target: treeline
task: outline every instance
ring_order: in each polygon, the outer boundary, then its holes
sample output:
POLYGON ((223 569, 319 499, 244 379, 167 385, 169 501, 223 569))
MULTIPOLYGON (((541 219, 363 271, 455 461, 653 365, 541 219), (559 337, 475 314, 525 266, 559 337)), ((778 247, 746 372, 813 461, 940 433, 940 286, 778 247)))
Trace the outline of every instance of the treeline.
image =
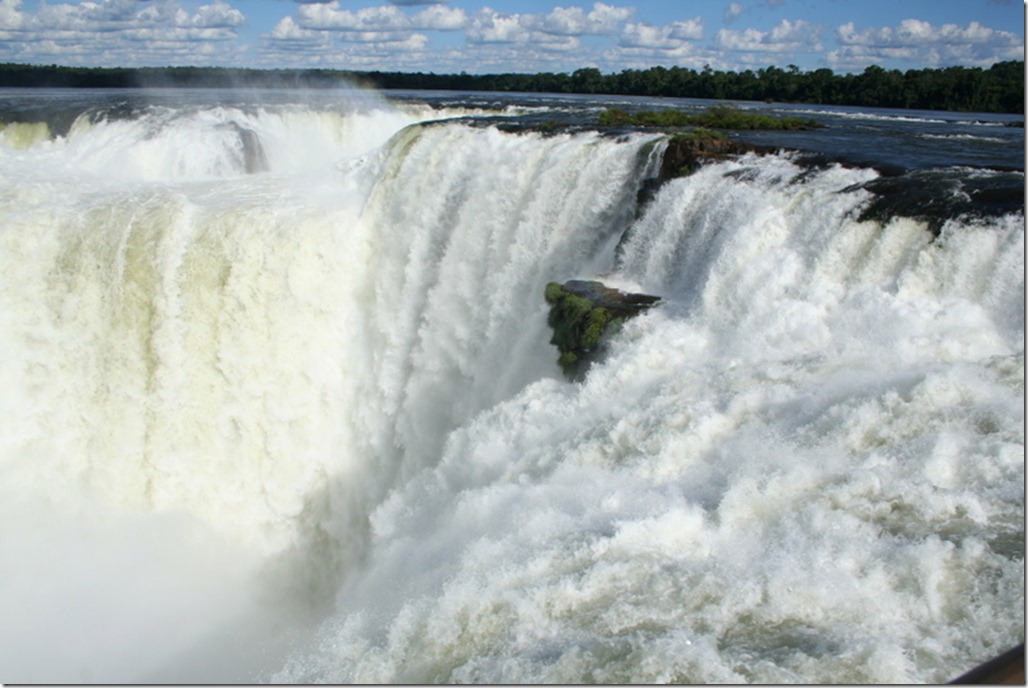
POLYGON ((776 67, 738 72, 657 67, 644 70, 626 70, 606 76, 594 68, 580 69, 570 74, 556 73, 481 75, 406 74, 371 72, 365 76, 381 88, 543 92, 652 96, 784 102, 835 105, 1014 113, 1024 113, 1024 61, 999 62, 988 69, 957 67, 900 71, 871 66, 859 74, 837 75, 827 68, 802 73, 794 64, 785 69, 776 67))
POLYGON ((825 68, 802 73, 795 65, 737 72, 658 67, 641 70, 629 69, 606 75, 595 68, 582 68, 571 73, 503 74, 478 75, 331 70, 264 70, 206 67, 129 68, 91 68, 0 64, 0 87, 178 87, 277 86, 330 87, 346 80, 388 89, 569 93, 628 95, 790 102, 815 104, 1014 113, 1024 113, 1024 61, 1004 61, 985 69, 978 67, 954 67, 900 71, 871 65, 859 74, 836 74, 825 68))
POLYGON ((338 86, 341 80, 353 78, 355 73, 333 70, 274 70, 210 67, 158 67, 126 68, 42 66, 0 62, 0 87, 73 88, 136 88, 189 87, 193 88, 258 87, 278 86, 285 87, 327 87, 338 86))

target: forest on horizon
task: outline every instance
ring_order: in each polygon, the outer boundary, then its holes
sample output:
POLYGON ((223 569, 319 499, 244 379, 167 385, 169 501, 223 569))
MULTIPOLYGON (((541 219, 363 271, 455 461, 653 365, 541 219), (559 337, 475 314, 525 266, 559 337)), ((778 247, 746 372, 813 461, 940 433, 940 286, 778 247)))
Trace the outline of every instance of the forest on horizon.
POLYGON ((297 87, 318 88, 335 87, 344 81, 381 89, 569 93, 740 100, 916 109, 1024 114, 1024 61, 1004 61, 989 67, 953 67, 900 70, 871 65, 858 74, 836 74, 826 67, 803 73, 794 65, 736 72, 712 70, 709 66, 699 71, 681 67, 655 67, 604 74, 597 68, 584 68, 568 73, 445 74, 319 69, 260 69, 209 67, 80 67, 0 63, 0 87, 90 88, 169 87, 297 87))

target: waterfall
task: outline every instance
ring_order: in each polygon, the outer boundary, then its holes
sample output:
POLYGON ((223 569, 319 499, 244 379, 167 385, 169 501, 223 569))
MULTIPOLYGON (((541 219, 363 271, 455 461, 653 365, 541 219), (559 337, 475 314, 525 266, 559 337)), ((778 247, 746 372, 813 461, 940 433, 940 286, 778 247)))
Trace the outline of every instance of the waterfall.
POLYGON ((876 171, 833 165, 813 167, 786 153, 722 161, 666 183, 641 207, 640 190, 658 174, 663 136, 517 132, 375 105, 351 112, 217 106, 81 116, 67 133, 0 147, 0 371, 4 432, 0 438, 0 539, 11 562, 0 599, 21 623, 0 628, 3 680, 253 680, 355 682, 938 682, 1023 628, 1023 214, 949 221, 937 234, 913 218, 861 219, 876 171), (580 278, 660 295, 661 305, 626 323, 604 360, 579 384, 562 379, 546 322, 545 283, 580 278))

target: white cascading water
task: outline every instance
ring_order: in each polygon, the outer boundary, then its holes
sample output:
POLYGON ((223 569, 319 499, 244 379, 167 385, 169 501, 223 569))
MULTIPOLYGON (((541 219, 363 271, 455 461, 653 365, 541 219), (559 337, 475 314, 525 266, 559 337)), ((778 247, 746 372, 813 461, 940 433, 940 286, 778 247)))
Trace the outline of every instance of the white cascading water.
POLYGON ((1 584, 0 664, 6 681, 561 682, 935 682, 947 680, 1023 630, 1023 217, 948 224, 936 239, 916 221, 858 222, 865 191, 841 191, 875 174, 836 166, 807 172, 785 154, 718 163, 665 185, 637 219, 635 198, 660 157, 655 137, 513 134, 458 123, 416 124, 425 116, 376 107, 354 114, 206 109, 76 125, 66 138, 0 148, 0 282, 0 508, 1 584), (579 385, 561 379, 541 297, 546 281, 601 276, 610 284, 662 295, 661 306, 627 324, 608 357, 579 385))
POLYGON ((874 173, 834 167, 808 174, 784 156, 716 164, 666 186, 629 233, 607 282, 666 296, 663 306, 628 324, 613 356, 578 386, 548 376, 449 433, 440 464, 411 481, 372 514, 371 564, 340 591, 337 617, 324 625, 319 649, 297 656, 277 680, 358 682, 897 682, 946 680, 1019 633, 1023 572, 1023 220, 1017 216, 981 226, 950 224, 934 242, 922 224, 899 218, 885 227, 855 219, 863 193, 838 193, 874 173))

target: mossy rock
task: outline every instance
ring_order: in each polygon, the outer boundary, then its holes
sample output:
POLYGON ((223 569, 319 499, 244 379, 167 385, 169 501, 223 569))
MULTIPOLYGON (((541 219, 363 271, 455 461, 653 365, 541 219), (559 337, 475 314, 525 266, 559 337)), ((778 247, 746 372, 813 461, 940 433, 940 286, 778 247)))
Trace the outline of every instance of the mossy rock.
POLYGON ((627 293, 608 287, 597 281, 572 280, 563 284, 552 282, 547 285, 544 292, 545 300, 551 306, 547 322, 554 331, 550 343, 555 345, 560 353, 558 363, 568 379, 579 380, 584 376, 592 362, 599 359, 604 354, 607 342, 621 327, 626 320, 650 308, 659 301, 660 297, 644 294, 627 293))

